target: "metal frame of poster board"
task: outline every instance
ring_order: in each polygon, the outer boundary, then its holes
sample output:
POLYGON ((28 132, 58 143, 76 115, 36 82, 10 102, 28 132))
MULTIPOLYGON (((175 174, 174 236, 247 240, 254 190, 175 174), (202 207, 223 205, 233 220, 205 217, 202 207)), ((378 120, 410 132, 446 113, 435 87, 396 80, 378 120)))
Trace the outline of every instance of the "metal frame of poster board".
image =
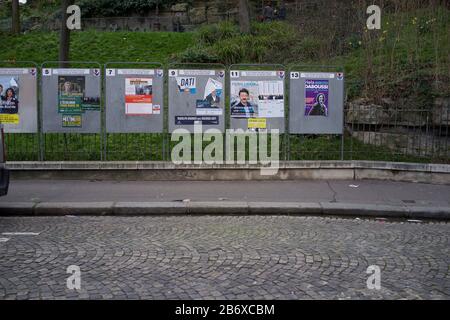
MULTIPOLYGON (((345 75, 343 66, 337 65, 321 65, 299 64, 293 64, 288 66, 287 72, 288 98, 288 102, 287 123, 289 135, 288 134, 287 150, 288 160, 291 160, 291 135, 299 135, 300 142, 301 144, 302 136, 309 135, 326 135, 330 136, 335 135, 340 135, 341 139, 340 144, 340 160, 344 159, 344 131, 345 122, 344 111, 345 89, 345 75), (314 132, 292 132, 291 123, 291 118, 293 110, 291 110, 291 103, 294 103, 291 94, 291 72, 323 73, 343 73, 342 84, 343 89, 342 92, 342 114, 338 115, 338 119, 341 116, 342 122, 340 123, 341 129, 339 133, 330 133, 326 132, 322 133, 315 130, 314 132)), ((329 149, 325 153, 330 154, 329 149)), ((303 108, 301 112, 305 112, 303 108)))
MULTIPOLYGON (((40 108, 39 97, 40 93, 39 86, 39 76, 40 78, 39 65, 33 61, 20 61, 4 60, 0 62, 0 68, 12 69, 17 68, 25 68, 29 69, 34 68, 36 71, 36 81, 35 85, 36 93, 35 101, 36 109, 36 117, 35 130, 23 132, 19 130, 14 130, 14 132, 5 132, 5 144, 8 150, 8 154, 17 154, 29 153, 29 150, 37 147, 35 160, 41 160, 40 155, 41 155, 40 148, 41 143, 40 140, 40 108), (26 150, 20 150, 24 146, 26 150), (9 137, 14 137, 16 138, 9 139, 9 137), (32 139, 33 141, 29 143, 32 139)), ((22 160, 20 156, 17 159, 22 160)), ((24 157, 28 160, 30 158, 24 157)))
MULTIPOLYGON (((228 89, 227 93, 228 99, 228 105, 229 113, 227 117, 229 122, 229 128, 233 128, 233 122, 231 116, 231 88, 232 90, 231 82, 232 80, 231 75, 231 71, 284 71, 283 85, 283 89, 284 93, 283 98, 284 102, 283 105, 284 117, 274 118, 275 119, 281 119, 282 123, 283 123, 280 128, 280 133, 282 137, 281 141, 282 145, 280 148, 280 160, 286 160, 286 140, 287 132, 286 123, 287 125, 286 116, 287 111, 286 108, 286 99, 288 95, 286 85, 287 69, 285 65, 281 64, 233 64, 229 66, 227 74, 227 85, 228 89)), ((269 122, 271 118, 266 118, 266 127, 269 122)), ((279 120, 271 122, 279 122, 279 120)))
MULTIPOLYGON (((93 61, 44 61, 41 65, 41 79, 40 84, 42 100, 41 116, 42 151, 42 159, 49 160, 53 160, 53 153, 62 153, 64 160, 103 160, 102 135, 101 137, 102 127, 103 101, 102 97, 103 93, 102 88, 102 67, 100 63, 93 61), (43 84, 45 76, 42 75, 46 69, 97 69, 99 72, 98 79, 99 93, 99 110, 93 110, 86 109, 84 111, 89 113, 94 112, 98 112, 98 125, 96 119, 90 121, 87 129, 80 132, 70 128, 64 129, 46 129, 45 124, 46 119, 44 117, 46 106, 46 99, 43 84), (47 139, 56 138, 56 142, 61 142, 59 138, 62 133, 63 146, 59 146, 53 141, 47 143, 47 139), (56 152, 48 152, 47 144, 56 147, 56 152), (69 150, 71 144, 76 145, 73 150, 69 150), (87 145, 94 148, 86 150, 87 145), (98 149, 94 146, 98 143, 98 149)), ((83 116, 84 112, 81 112, 81 120, 83 126, 83 116)), ((62 128, 62 116, 61 118, 61 128, 62 128)), ((58 159, 61 157, 55 157, 58 159)))
MULTIPOLYGON (((217 125, 213 125, 210 127, 215 127, 223 132, 227 129, 226 122, 226 86, 226 77, 227 69, 225 65, 220 63, 173 63, 168 65, 168 73, 172 70, 201 70, 222 71, 222 69, 224 73, 223 78, 222 84, 223 82, 222 95, 223 111, 221 116, 218 117, 222 119, 222 124, 217 125)), ((168 116, 168 129, 170 133, 172 127, 175 129, 178 125, 171 125, 173 119, 170 119, 170 114, 171 110, 170 105, 171 100, 170 95, 170 81, 171 75, 169 73, 167 79, 168 87, 168 107, 169 111, 168 116)), ((206 125, 206 130, 210 126, 206 125)), ((190 130, 190 127, 186 129, 190 130)), ((191 116, 196 116, 195 114, 191 116)))
MULTIPOLYGON (((148 151, 151 159, 153 152, 152 150, 157 150, 158 146, 152 148, 154 140, 161 145, 161 160, 165 160, 165 144, 167 128, 165 119, 167 111, 166 96, 166 84, 167 78, 166 69, 162 63, 158 62, 127 62, 116 61, 114 62, 108 62, 104 64, 104 79, 103 84, 105 99, 105 106, 103 116, 103 122, 104 126, 102 132, 104 143, 103 147, 104 159, 107 160, 111 151, 108 150, 108 140, 110 137, 115 140, 116 138, 120 139, 135 134, 139 134, 139 143, 143 141, 145 145, 142 154, 144 154, 148 151), (108 132, 108 92, 107 83, 108 75, 106 74, 108 69, 129 69, 144 70, 148 69, 153 70, 162 70, 162 75, 161 94, 158 98, 160 99, 160 115, 159 119, 153 119, 147 123, 141 119, 131 119, 130 123, 136 122, 137 124, 142 130, 132 130, 125 128, 124 130, 108 132), (143 128, 156 122, 155 121, 161 122, 161 130, 153 131, 148 131, 143 128)), ((134 160, 151 160, 146 157, 134 160)), ((137 77, 139 74, 130 74, 130 76, 137 77)), ((120 157, 119 158, 115 158, 112 160, 122 160, 120 157)), ((128 143, 123 144, 127 149, 128 143)), ((117 116, 120 118, 121 114, 117 116)), ((117 152, 118 154, 122 152, 117 152)), ((124 159, 128 160, 132 159, 124 159)))

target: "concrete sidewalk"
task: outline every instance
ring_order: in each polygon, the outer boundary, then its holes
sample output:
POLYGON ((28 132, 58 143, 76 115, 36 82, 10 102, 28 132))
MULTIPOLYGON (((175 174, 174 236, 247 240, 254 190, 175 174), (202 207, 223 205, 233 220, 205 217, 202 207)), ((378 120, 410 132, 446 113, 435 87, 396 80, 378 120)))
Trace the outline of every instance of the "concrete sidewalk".
POLYGON ((8 195, 0 199, 0 215, 114 215, 217 214, 293 214, 369 216, 403 218, 421 218, 450 219, 450 186, 373 180, 356 180, 271 181, 122 181, 48 180, 12 180, 8 195))

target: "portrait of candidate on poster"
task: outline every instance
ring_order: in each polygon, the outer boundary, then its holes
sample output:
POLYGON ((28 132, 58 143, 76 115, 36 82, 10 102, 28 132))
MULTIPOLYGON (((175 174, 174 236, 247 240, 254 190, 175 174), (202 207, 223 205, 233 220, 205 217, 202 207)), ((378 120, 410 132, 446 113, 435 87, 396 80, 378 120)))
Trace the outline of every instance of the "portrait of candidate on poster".
POLYGON ((19 101, 18 96, 19 98, 19 88, 18 81, 19 83, 18 77, 5 77, 0 76, 0 114, 18 114, 19 101), (5 91, 4 88, 8 88, 5 91), (4 95, 3 93, 4 90, 4 95))
POLYGON ((197 115, 223 115, 223 104, 221 104, 222 99, 223 95, 223 83, 213 78, 208 78, 207 82, 204 89, 202 98, 196 100, 196 111, 197 115))
POLYGON ((255 81, 251 82, 237 81, 232 81, 231 84, 231 108, 230 106, 231 117, 236 118, 250 118, 257 117, 258 113, 258 83, 255 81))
POLYGON ((329 80, 305 80, 305 116, 328 116, 328 106, 329 84, 329 80))
POLYGON ((63 68, 59 69, 55 69, 43 68, 42 73, 43 125, 43 132, 64 132, 68 133, 72 132, 83 133, 99 133, 101 126, 100 88, 101 84, 100 69, 63 68))
POLYGON ((311 134, 343 134, 343 111, 344 89, 344 75, 340 72, 336 73, 324 72, 308 72, 292 71, 290 74, 290 121, 289 123, 290 133, 311 134))
POLYGON ((58 76, 58 113, 69 113, 73 114, 85 112, 83 111, 87 110, 93 110, 100 111, 100 96, 86 96, 85 83, 85 76, 58 76))
POLYGON ((284 78, 285 74, 284 71, 230 71, 230 107, 231 127, 251 130, 272 129, 278 129, 284 133, 284 78))
POLYGON ((37 107, 36 68, 0 68, 0 123, 4 125, 4 129, 6 133, 32 133, 37 132, 37 107))
POLYGON ((224 120, 225 113, 224 108, 224 86, 225 70, 205 70, 183 69, 171 69, 169 72, 169 129, 171 132, 177 128, 184 128, 193 133, 195 124, 201 124, 203 132, 210 128, 216 128, 223 132, 225 127, 224 120))
POLYGON ((106 71, 106 131, 110 133, 158 133, 163 131, 163 123, 164 73, 162 69, 117 69, 107 68, 106 71))

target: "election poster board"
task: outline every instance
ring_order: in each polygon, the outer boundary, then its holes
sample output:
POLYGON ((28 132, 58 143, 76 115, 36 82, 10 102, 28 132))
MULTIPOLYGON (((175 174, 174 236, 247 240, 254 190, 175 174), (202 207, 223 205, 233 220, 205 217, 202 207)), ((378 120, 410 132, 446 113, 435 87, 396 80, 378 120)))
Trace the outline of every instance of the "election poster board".
POLYGON ((307 134, 343 134, 344 93, 344 74, 340 72, 333 73, 327 72, 312 72, 290 71, 290 121, 289 123, 290 133, 307 134))
POLYGON ((99 133, 101 129, 101 76, 100 69, 66 68, 53 69, 51 68, 43 68, 42 71, 42 128, 44 133, 99 133))
POLYGON ((31 68, 0 68, 0 123, 4 125, 4 132, 9 133, 36 133, 38 129, 37 117, 38 113, 37 102, 37 69, 33 67, 31 68))
POLYGON ((106 131, 110 133, 159 133, 163 132, 164 73, 162 69, 118 69, 108 68, 105 70, 106 88, 106 103, 105 107, 106 117, 106 131))
POLYGON ((284 87, 285 71, 252 71, 230 70, 230 120, 231 128, 236 129, 241 129, 253 131, 261 131, 278 129, 280 133, 284 133, 285 127, 285 102, 284 87))
POLYGON ((225 110, 224 105, 225 96, 224 90, 225 74, 225 70, 205 70, 183 69, 169 69, 169 131, 172 132, 177 128, 184 128, 194 133, 194 125, 201 124, 203 132, 210 128, 214 128, 224 132, 225 126, 225 110))

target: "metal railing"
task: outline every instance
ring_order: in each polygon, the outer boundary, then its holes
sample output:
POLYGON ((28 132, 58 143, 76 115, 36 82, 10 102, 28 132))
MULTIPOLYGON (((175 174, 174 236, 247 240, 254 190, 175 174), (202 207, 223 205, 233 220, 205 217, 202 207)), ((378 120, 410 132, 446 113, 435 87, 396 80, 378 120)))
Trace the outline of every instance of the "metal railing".
MULTIPOLYGON (((339 135, 327 135, 285 134, 280 136, 280 160, 375 160, 407 162, 450 163, 450 118, 448 112, 430 116, 428 111, 417 109, 405 109, 394 107, 389 110, 391 117, 379 123, 382 111, 376 111, 373 116, 364 115, 367 111, 367 106, 347 106, 345 113, 345 132, 343 138, 339 135), (398 119, 398 113, 408 113, 410 118, 405 121, 398 119)), ((40 159, 41 147, 39 134, 27 133, 5 133, 5 141, 8 161, 96 161, 101 160, 100 150, 103 138, 97 134, 81 134, 73 133, 67 134, 47 133, 43 135, 43 159, 40 159)), ((170 141, 170 133, 116 133, 106 135, 107 161, 127 160, 132 161, 161 161, 170 160, 170 150, 176 143, 170 141)))

